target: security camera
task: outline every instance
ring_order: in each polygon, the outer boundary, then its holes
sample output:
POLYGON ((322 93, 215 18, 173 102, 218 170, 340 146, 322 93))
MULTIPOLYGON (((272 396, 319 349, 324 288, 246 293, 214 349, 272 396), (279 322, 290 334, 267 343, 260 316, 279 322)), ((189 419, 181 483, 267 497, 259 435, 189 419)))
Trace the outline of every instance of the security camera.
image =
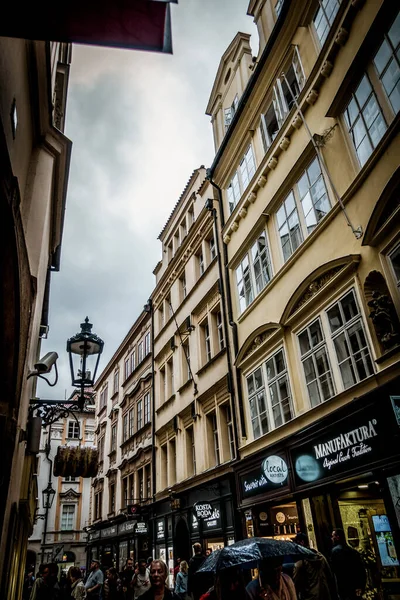
POLYGON ((56 362, 58 358, 57 352, 48 352, 45 356, 40 359, 34 366, 34 367, 38 374, 42 374, 49 373, 51 369, 56 362))

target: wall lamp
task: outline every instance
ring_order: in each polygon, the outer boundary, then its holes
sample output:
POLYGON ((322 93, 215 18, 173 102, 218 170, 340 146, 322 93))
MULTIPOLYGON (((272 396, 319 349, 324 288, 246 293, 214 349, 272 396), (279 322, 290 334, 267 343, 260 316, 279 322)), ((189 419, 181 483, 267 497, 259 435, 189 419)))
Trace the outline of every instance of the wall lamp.
MULTIPOLYGON (((69 355, 69 360, 72 386, 80 390, 77 400, 71 398, 63 400, 42 400, 36 397, 30 400, 30 415, 38 417, 47 425, 53 423, 60 418, 71 414, 75 417, 74 412, 83 410, 86 401, 88 397, 87 390, 94 385, 101 354, 105 343, 96 334, 92 333, 92 326, 87 316, 81 326, 81 331, 67 340, 66 348, 69 355)), ((29 373, 28 377, 38 377, 45 380, 50 386, 54 386, 59 378, 56 363, 59 355, 55 352, 48 352, 39 362, 34 365, 34 370, 29 373), (50 372, 54 365, 56 376, 54 383, 50 383, 43 375, 50 372)))
POLYGON ((42 494, 42 498, 43 508, 47 511, 43 514, 35 514, 35 522, 40 519, 45 519, 49 510, 50 510, 53 504, 56 492, 53 488, 50 481, 47 488, 43 489, 42 494))

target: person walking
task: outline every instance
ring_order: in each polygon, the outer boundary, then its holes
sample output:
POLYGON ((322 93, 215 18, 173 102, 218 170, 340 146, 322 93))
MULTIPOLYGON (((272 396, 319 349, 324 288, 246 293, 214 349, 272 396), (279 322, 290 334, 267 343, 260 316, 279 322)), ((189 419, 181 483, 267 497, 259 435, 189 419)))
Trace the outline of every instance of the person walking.
POLYGON ((193 546, 194 555, 192 557, 189 562, 188 575, 188 581, 187 590, 188 594, 193 596, 194 600, 199 600, 200 597, 205 590, 201 589, 199 579, 194 578, 195 574, 205 560, 205 556, 203 552, 201 544, 196 542, 193 546))
POLYGON ((166 586, 166 581, 168 574, 168 570, 166 565, 162 559, 157 559, 152 561, 150 568, 150 580, 151 586, 140 598, 140 600, 180 600, 176 594, 166 586))
POLYGON ((267 600, 297 600, 296 590, 292 579, 286 574, 282 572, 283 557, 270 557, 259 562, 259 576, 247 585, 245 591, 245 597, 249 600, 258 600, 261 598, 267 600))
POLYGON ((104 577, 103 573, 100 568, 100 562, 96 559, 92 559, 90 568, 90 572, 87 579, 85 583, 85 588, 88 600, 99 600, 104 581, 104 577))
POLYGON ((74 566, 69 569, 68 575, 71 583, 70 592, 70 598, 73 598, 75 600, 82 600, 86 599, 87 593, 86 595, 86 590, 84 585, 82 577, 82 573, 79 567, 74 566))
POLYGON ((365 590, 367 577, 366 571, 360 554, 346 543, 345 535, 343 529, 335 529, 332 533, 332 542, 333 546, 331 556, 331 563, 333 572, 335 576, 339 596, 340 600, 354 600, 362 597, 365 590))
POLYGON ((183 600, 187 600, 188 596, 187 591, 188 593, 188 569, 189 567, 187 561, 180 561, 180 565, 179 570, 176 576, 175 593, 183 600))
POLYGON ((133 587, 134 599, 136 600, 146 592, 150 587, 150 573, 147 567, 147 563, 146 559, 140 559, 138 562, 138 566, 134 573, 134 575, 131 583, 132 589, 133 587))
POLYGON ((58 567, 56 563, 47 563, 49 564, 44 564, 41 570, 41 576, 36 579, 33 586, 30 597, 30 600, 61 600, 61 590, 57 580, 58 574, 58 567))
POLYGON ((132 580, 134 576, 134 564, 132 558, 128 558, 124 567, 120 575, 121 584, 124 595, 124 600, 133 600, 133 594, 132 580))
POLYGON ((117 570, 113 567, 110 567, 106 572, 106 577, 104 582, 102 596, 102 600, 123 600, 123 594, 120 581, 117 570))
POLYGON ((311 550, 315 556, 312 558, 303 558, 295 563, 293 574, 293 580, 299 600, 337 600, 336 586, 334 577, 328 562, 321 552, 310 548, 307 534, 302 533, 298 533, 293 541, 298 544, 311 550))

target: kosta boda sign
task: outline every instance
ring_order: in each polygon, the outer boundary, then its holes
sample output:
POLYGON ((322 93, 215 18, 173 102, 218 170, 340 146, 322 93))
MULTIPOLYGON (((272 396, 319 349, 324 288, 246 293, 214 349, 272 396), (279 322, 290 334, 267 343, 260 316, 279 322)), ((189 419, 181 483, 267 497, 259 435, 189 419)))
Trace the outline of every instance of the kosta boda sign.
POLYGON ((206 519, 211 517, 213 513, 213 508, 211 504, 207 502, 199 502, 194 505, 194 509, 195 513, 197 519, 206 519))

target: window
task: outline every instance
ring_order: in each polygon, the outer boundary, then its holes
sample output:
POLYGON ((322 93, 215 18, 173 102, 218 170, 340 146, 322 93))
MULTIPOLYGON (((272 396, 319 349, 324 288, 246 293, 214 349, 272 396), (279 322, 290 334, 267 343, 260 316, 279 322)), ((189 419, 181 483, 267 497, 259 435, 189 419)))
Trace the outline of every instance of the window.
POLYGON ((100 405, 99 409, 101 410, 107 405, 108 395, 108 384, 106 384, 106 385, 100 393, 100 405))
POLYGON ((173 316, 173 312, 171 300, 170 293, 166 298, 165 300, 167 307, 166 311, 167 310, 169 318, 173 316))
POLYGON ((74 530, 75 512, 75 504, 62 504, 61 526, 61 530, 63 531, 74 530))
POLYGON ((218 337, 219 350, 220 350, 224 349, 225 345, 224 339, 224 335, 222 319, 222 314, 220 310, 216 314, 216 322, 218 337))
POLYGON ((183 383, 184 383, 190 379, 191 379, 190 360, 190 354, 189 341, 187 341, 182 344, 182 359, 183 367, 182 371, 183 375, 183 383))
POLYGON ((280 350, 265 362, 269 396, 272 412, 272 420, 276 428, 289 421, 293 418, 291 403, 291 399, 290 388, 284 354, 283 350, 280 350))
POLYGON ((128 432, 130 438, 134 433, 134 408, 131 408, 128 413, 128 432))
POLYGON ((283 5, 283 0, 277 0, 277 2, 275 4, 275 11, 277 16, 279 16, 280 13, 283 5))
POLYGON ((397 114, 400 109, 400 14, 399 12, 393 24, 390 28, 374 58, 374 64, 378 74, 379 78, 388 98, 394 113, 397 114))
POLYGON ((138 472, 139 486, 139 499, 140 501, 143 500, 144 496, 144 478, 143 469, 140 469, 138 472))
POLYGON ((198 256, 199 271, 200 275, 200 276, 204 274, 205 269, 203 253, 201 252, 198 256))
POLYGON ((150 465, 146 465, 145 469, 146 475, 146 495, 147 499, 150 499, 151 497, 151 469, 150 465))
POLYGON ((145 356, 147 356, 151 351, 151 343, 150 332, 147 332, 145 336, 145 356))
POLYGON ((102 462, 104 459, 104 449, 105 441, 105 437, 104 435, 98 439, 98 444, 99 462, 102 462))
POLYGON ((317 319, 299 335, 300 350, 308 393, 311 405, 313 407, 332 397, 335 393, 331 369, 326 345, 320 320, 317 319))
POLYGON ((241 312, 253 301, 255 296, 265 287, 272 277, 272 271, 266 234, 263 230, 239 265, 236 269, 236 281, 238 290, 240 309, 241 312))
POLYGON ((168 442, 168 465, 169 469, 168 476, 168 485, 170 486, 176 483, 176 440, 175 438, 168 442))
POLYGON ((150 423, 150 393, 146 393, 144 397, 144 424, 150 423))
POLYGON ((80 423, 74 420, 68 422, 68 438, 71 439, 79 439, 80 435, 80 423))
POLYGON ((143 360, 144 356, 143 351, 144 353, 144 346, 143 341, 141 341, 138 346, 138 364, 140 364, 143 360))
POLYGON ((188 211, 188 221, 189 229, 193 224, 195 219, 194 214, 194 209, 193 204, 188 211))
POLYGON ((340 4, 340 0, 319 0, 319 7, 314 17, 313 21, 316 33, 321 45, 323 45, 327 37, 335 17, 338 11, 340 4))
POLYGON ((209 239, 209 243, 210 259, 211 261, 215 258, 216 254, 216 249, 214 236, 209 239))
POLYGON ((293 55, 291 62, 283 68, 286 77, 278 78, 272 88, 271 94, 261 117, 260 128, 264 151, 266 152, 276 137, 286 117, 289 113, 294 103, 293 97, 297 98, 304 86, 305 80, 305 76, 297 46, 294 46, 293 55))
POLYGON ((228 403, 225 407, 226 425, 227 423, 228 440, 230 457, 231 461, 235 459, 235 448, 234 433, 232 417, 232 411, 228 403))
POLYGON ((111 439, 110 452, 116 451, 117 437, 117 426, 116 424, 112 426, 111 431, 111 439))
POLYGON ((237 109, 238 103, 238 95, 236 94, 232 104, 230 107, 224 109, 224 115, 225 131, 227 130, 230 125, 230 124, 237 109))
POLYGON ((188 427, 186 430, 186 447, 188 471, 187 475, 190 476, 196 475, 196 458, 195 443, 194 432, 193 427, 188 427))
POLYGON ((373 374, 373 369, 367 342, 361 317, 355 297, 354 292, 352 290, 332 307, 327 312, 330 330, 336 353, 337 361, 340 369, 343 385, 345 389, 373 374))
POLYGON ((260 366, 254 373, 247 377, 247 388, 249 400, 250 414, 254 437, 255 439, 268 432, 269 430, 269 423, 265 391, 262 370, 260 366))
POLYGON ((357 154, 361 167, 365 164, 374 149, 378 144, 385 132, 387 127, 381 110, 367 74, 364 75, 345 110, 344 115, 345 122, 357 154))
POLYGON ((161 305, 158 312, 159 316, 159 328, 161 329, 164 325, 164 309, 163 305, 161 305))
POLYGON ((135 370, 136 366, 136 350, 134 349, 131 354, 130 357, 130 371, 131 373, 135 370))
POLYGON ((122 508, 126 508, 128 504, 128 477, 125 477, 122 481, 122 508))
POLYGON ((167 394, 166 398, 170 398, 174 393, 174 374, 173 363, 173 359, 172 357, 167 361, 166 366, 166 371, 167 379, 166 384, 167 388, 166 392, 167 394))
POLYGON ((115 488, 115 484, 110 484, 109 489, 109 513, 114 513, 115 511, 115 503, 116 497, 115 488))
POLYGON ((215 413, 214 412, 211 416, 213 435, 214 446, 215 460, 215 464, 218 465, 220 464, 220 452, 219 439, 218 428, 217 417, 215 413))
POLYGON ((208 322, 208 320, 203 327, 204 331, 204 337, 206 356, 206 360, 207 362, 212 359, 211 358, 211 345, 210 330, 208 322))
POLYGON ((137 404, 137 429, 138 431, 142 428, 143 424, 143 401, 141 400, 139 400, 137 404))
POLYGON ((228 203, 230 212, 232 213, 238 202, 242 193, 244 192, 255 172, 256 168, 252 146, 250 145, 240 163, 239 166, 230 183, 227 190, 228 203))
POLYGON ((128 414, 125 414, 123 417, 123 442, 125 442, 128 438, 128 414))
POLYGON ((184 219, 181 224, 180 226, 181 234, 181 242, 185 238, 187 234, 187 230, 186 219, 184 219))
POLYGON ((183 273, 180 279, 181 290, 183 299, 186 298, 187 293, 186 284, 186 280, 185 273, 183 273))
POLYGON ((329 211, 331 206, 325 185, 318 158, 315 158, 301 176, 276 213, 277 223, 283 254, 284 261, 286 261, 302 243, 305 237, 311 233, 316 226, 329 211))
POLYGON ((119 386, 119 370, 117 370, 114 372, 113 385, 113 394, 115 394, 118 392, 119 386))
POLYGON ((64 482, 74 482, 76 481, 76 477, 72 476, 66 476, 62 479, 64 479, 64 482))
POLYGON ((94 516, 95 520, 101 519, 102 517, 102 491, 98 491, 100 492, 95 493, 95 503, 94 516))
POLYGON ((131 371, 130 370, 130 361, 129 357, 127 357, 124 362, 124 379, 126 380, 129 376, 131 371))
POLYGON ((290 421, 293 417, 293 412, 291 394, 284 351, 281 349, 275 353, 261 366, 249 376, 247 378, 247 385, 249 400, 251 418, 254 438, 257 438, 271 430, 280 426, 290 421))
POLYGON ((389 258, 390 262, 393 272, 395 281, 398 288, 400 288, 400 243, 396 248, 389 253, 389 258))

